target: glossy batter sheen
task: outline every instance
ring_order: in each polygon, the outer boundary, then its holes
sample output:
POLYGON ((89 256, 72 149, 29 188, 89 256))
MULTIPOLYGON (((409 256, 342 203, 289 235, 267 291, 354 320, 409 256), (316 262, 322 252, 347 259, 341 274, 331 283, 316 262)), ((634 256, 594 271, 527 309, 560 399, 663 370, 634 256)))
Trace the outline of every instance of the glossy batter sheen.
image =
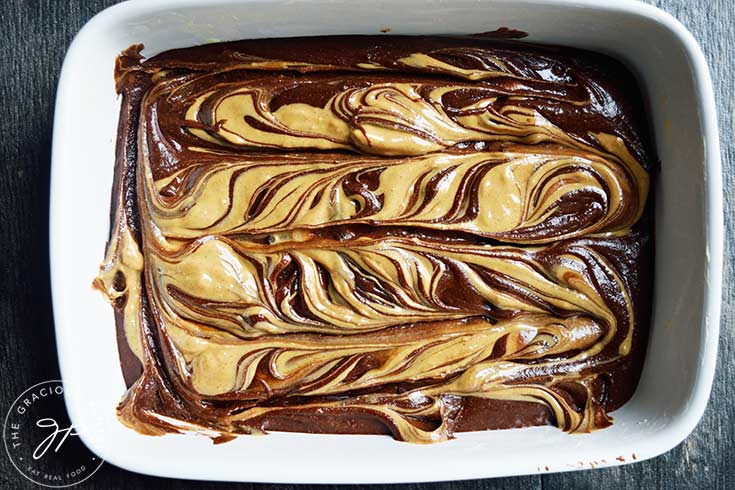
POLYGON ((118 57, 115 78, 122 99, 110 239, 96 284, 115 307, 122 366, 129 388, 118 410, 123 423, 147 435, 194 430, 223 441, 237 434, 278 430, 349 433, 389 433, 399 440, 423 443, 447 440, 457 431, 553 424, 568 432, 586 432, 610 425, 609 413, 632 396, 640 371, 649 321, 651 233, 650 176, 653 169, 638 91, 629 73, 616 62, 589 52, 475 38, 354 36, 233 42, 169 51, 143 61, 140 46, 132 46, 118 57))

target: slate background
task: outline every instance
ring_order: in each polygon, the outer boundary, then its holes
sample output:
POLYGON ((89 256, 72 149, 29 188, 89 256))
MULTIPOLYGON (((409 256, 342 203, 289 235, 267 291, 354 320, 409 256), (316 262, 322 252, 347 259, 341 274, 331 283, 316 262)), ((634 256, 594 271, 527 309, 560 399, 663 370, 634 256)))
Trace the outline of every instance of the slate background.
MULTIPOLYGON (((112 0, 0 0, 0 232, 6 237, 0 244, 0 413, 5 413, 15 397, 36 382, 59 378, 53 328, 48 267, 48 201, 52 121, 56 86, 65 51, 77 31, 95 14, 116 1, 112 0)), ((494 489, 635 489, 729 489, 735 486, 735 351, 733 269, 731 244, 727 244, 721 337, 716 379, 706 414, 691 436, 675 449, 655 459, 621 467, 569 473, 509 478, 401 486, 407 489, 489 490, 494 489)), ((732 205, 735 194, 728 192, 735 177, 735 155, 732 129, 735 122, 735 92, 733 88, 735 65, 735 0, 645 0, 673 14, 687 26, 702 45, 711 67, 718 105, 724 176, 727 236, 731 236, 735 215, 732 205)), ((85 489, 149 488, 154 489, 293 489, 293 485, 228 484, 165 479, 136 475, 106 463, 92 478, 74 488, 85 489)), ((20 476, 3 453, 0 457, 0 489, 40 488, 20 476)), ((375 490, 399 487, 377 485, 366 487, 375 490)))

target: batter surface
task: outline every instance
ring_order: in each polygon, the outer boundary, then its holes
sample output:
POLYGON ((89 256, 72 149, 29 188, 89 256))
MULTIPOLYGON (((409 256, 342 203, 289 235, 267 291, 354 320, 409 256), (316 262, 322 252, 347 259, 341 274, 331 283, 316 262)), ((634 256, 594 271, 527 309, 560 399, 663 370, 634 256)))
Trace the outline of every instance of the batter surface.
POLYGON ((458 431, 554 424, 568 432, 586 432, 610 425, 610 413, 631 398, 640 373, 650 317, 652 230, 649 188, 654 165, 639 93, 632 76, 616 61, 587 51, 467 37, 344 36, 231 42, 169 51, 144 60, 141 45, 131 46, 117 60, 115 78, 122 100, 111 214, 113 230, 96 284, 115 306, 121 364, 129 388, 118 409, 122 422, 140 432, 150 434, 195 430, 224 441, 238 434, 275 430, 348 433, 388 433, 401 440, 423 443, 446 440, 458 431))

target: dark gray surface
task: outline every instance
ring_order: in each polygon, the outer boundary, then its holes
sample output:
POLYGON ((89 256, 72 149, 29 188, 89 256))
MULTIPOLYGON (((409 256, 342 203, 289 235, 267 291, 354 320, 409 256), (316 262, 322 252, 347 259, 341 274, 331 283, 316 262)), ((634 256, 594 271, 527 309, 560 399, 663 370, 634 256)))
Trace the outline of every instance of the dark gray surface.
MULTIPOLYGON (((3 0, 0 9, 0 73, 0 108, 0 229, 6 238, 1 242, 0 267, 0 414, 4 414, 15 397, 28 387, 40 381, 59 378, 53 331, 48 274, 48 194, 52 121, 55 90, 65 51, 76 32, 96 13, 116 1, 112 0, 67 1, 63 0, 3 0)), ((735 394, 732 384, 735 380, 733 313, 735 296, 730 278, 733 272, 732 261, 726 260, 722 329, 716 378, 711 399, 703 420, 687 440, 669 453, 652 460, 621 467, 561 474, 422 485, 405 485, 406 489, 552 489, 585 488, 601 490, 616 488, 634 489, 671 488, 731 489, 735 484, 735 394)), ((729 191, 733 183, 735 159, 732 129, 735 124, 735 92, 733 88, 735 65, 735 0, 659 0, 650 2, 670 12, 686 25, 702 45, 711 67, 718 105, 724 174, 727 237, 731 234, 735 218, 731 205, 734 197, 729 191)), ((141 476, 105 464, 93 477, 75 488, 115 489, 121 488, 192 489, 217 488, 277 488, 258 484, 221 484, 164 479, 141 476)), ((40 488, 22 478, 11 465, 6 455, 0 455, 0 489, 40 488)), ((725 254, 731 258, 732 250, 728 243, 725 254)), ((370 486, 375 489, 389 486, 370 486)))

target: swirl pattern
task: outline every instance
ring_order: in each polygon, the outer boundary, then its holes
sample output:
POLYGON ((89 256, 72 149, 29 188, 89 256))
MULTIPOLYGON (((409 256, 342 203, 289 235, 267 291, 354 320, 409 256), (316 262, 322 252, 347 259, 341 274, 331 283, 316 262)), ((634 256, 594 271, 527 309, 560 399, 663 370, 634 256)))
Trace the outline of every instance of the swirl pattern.
POLYGON ((645 337, 649 242, 649 162, 639 123, 620 83, 593 74, 619 70, 608 60, 588 53, 529 46, 524 49, 477 39, 351 37, 346 52, 336 49, 330 38, 241 42, 171 51, 142 62, 138 45, 118 57, 115 81, 123 99, 113 200, 113 225, 106 256, 95 284, 112 301, 125 342, 122 365, 131 385, 119 408, 121 421, 146 435, 193 430, 224 440, 236 434, 261 433, 268 429, 350 432, 387 430, 400 440, 424 443, 448 440, 458 430, 511 426, 486 420, 470 405, 541 413, 541 422, 517 416, 523 425, 548 421, 569 432, 585 432, 610 425, 609 413, 631 395, 645 337))
POLYGON ((286 162, 242 162, 191 166, 159 181, 148 180, 147 196, 156 222, 178 238, 196 238, 204 230, 218 234, 272 234, 299 228, 315 228, 351 224, 396 225, 471 232, 480 236, 523 243, 542 242, 594 232, 627 230, 642 212, 642 204, 634 207, 626 196, 640 194, 636 184, 619 165, 597 157, 585 157, 563 151, 534 154, 523 153, 521 147, 503 152, 461 153, 437 153, 404 160, 311 158, 286 162), (196 192, 183 192, 183 185, 191 180, 194 174, 198 182, 196 192), (583 200, 588 207, 568 211, 583 200))

